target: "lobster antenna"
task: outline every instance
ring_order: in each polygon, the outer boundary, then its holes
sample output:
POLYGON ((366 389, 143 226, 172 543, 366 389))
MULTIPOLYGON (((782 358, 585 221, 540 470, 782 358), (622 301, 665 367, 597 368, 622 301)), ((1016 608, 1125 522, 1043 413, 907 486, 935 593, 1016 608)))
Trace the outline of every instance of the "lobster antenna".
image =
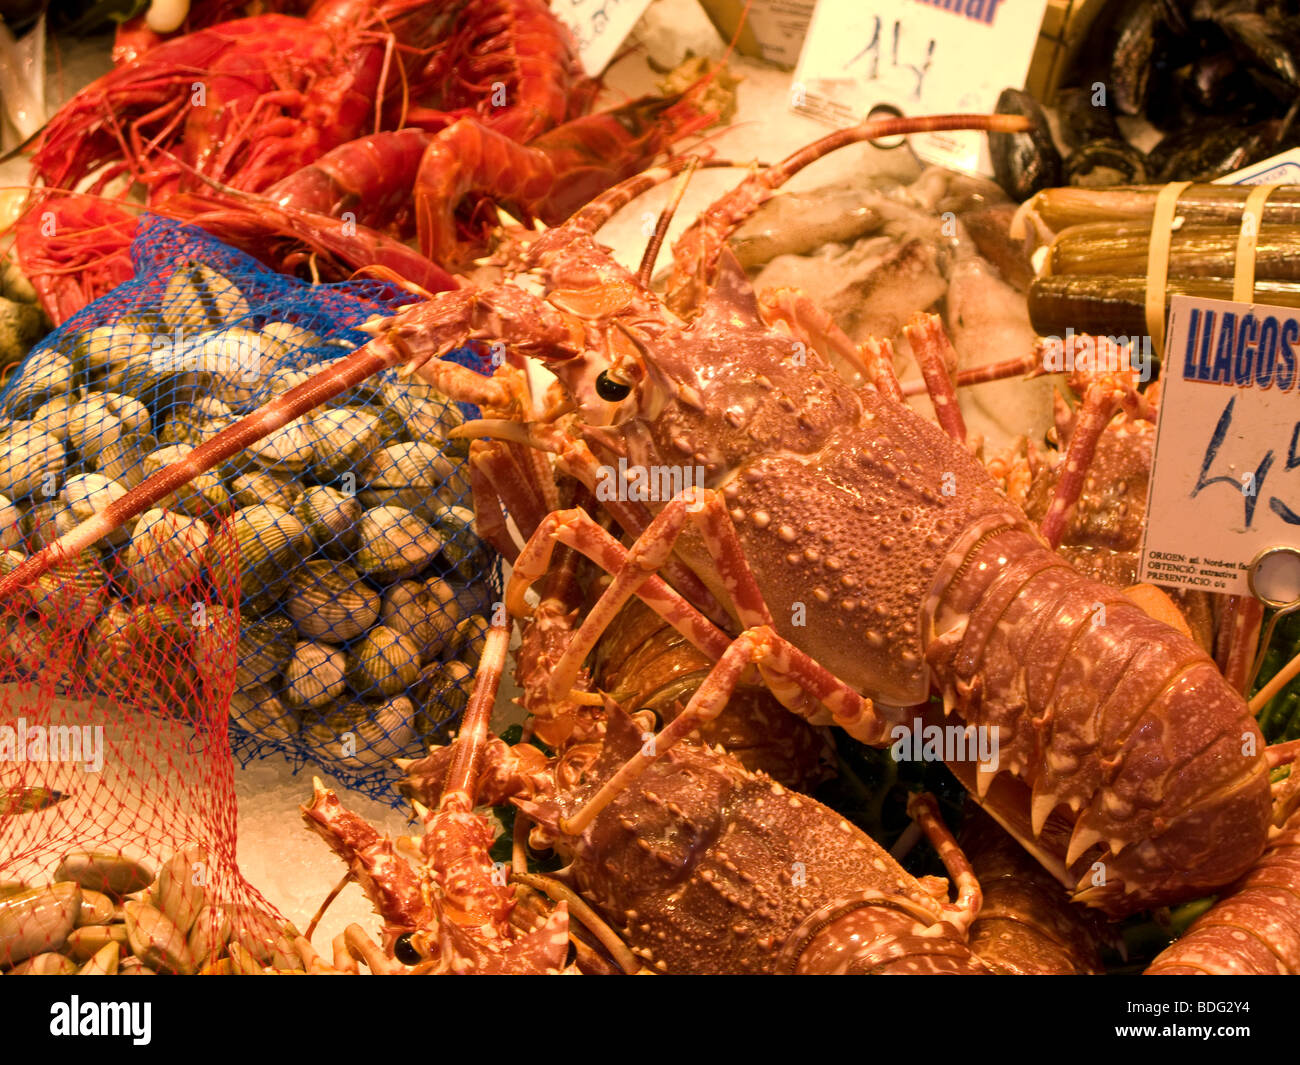
POLYGON ((654 265, 666 237, 669 226, 680 204, 689 183, 700 161, 698 156, 692 156, 679 177, 670 200, 660 212, 655 228, 641 260, 636 277, 639 285, 648 288, 653 271, 654 265))

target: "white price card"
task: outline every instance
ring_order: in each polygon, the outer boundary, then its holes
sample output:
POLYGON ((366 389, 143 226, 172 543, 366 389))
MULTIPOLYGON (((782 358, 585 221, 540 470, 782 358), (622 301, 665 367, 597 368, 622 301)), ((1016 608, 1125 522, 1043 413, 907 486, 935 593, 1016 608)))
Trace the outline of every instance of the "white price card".
POLYGON ((1300 382, 1300 310, 1175 295, 1171 306, 1139 576, 1144 582, 1248 596, 1246 569, 1260 551, 1274 545, 1300 545, 1300 405, 1295 398, 1300 382))
MULTIPOLYGON (((1024 86, 1048 0, 819 0, 796 69, 791 91, 792 108, 838 127, 860 123, 876 104, 890 104, 909 115, 993 111, 1003 88, 1024 86)), ((956 169, 988 175, 993 174, 985 133, 961 131, 926 134, 910 138, 913 149, 923 160, 956 169)))
POLYGON ((576 40, 583 69, 590 76, 594 77, 600 74, 611 60, 648 6, 651 0, 552 0, 551 8, 554 14, 570 28, 576 40))

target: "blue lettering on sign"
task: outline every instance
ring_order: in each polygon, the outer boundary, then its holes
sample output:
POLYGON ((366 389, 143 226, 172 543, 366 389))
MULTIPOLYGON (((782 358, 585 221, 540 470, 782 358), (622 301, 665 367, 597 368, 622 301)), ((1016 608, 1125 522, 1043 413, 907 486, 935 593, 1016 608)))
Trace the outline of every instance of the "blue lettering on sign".
POLYGON ((1004 0, 918 0, 927 6, 934 7, 979 22, 992 25, 997 9, 1004 0))
POLYGON ((1185 380, 1236 387, 1276 388, 1280 391, 1289 391, 1296 385, 1297 371, 1296 347, 1300 340, 1300 320, 1272 315, 1257 316, 1253 311, 1240 316, 1236 311, 1203 310, 1196 308, 1189 312, 1186 344, 1182 369, 1185 380))

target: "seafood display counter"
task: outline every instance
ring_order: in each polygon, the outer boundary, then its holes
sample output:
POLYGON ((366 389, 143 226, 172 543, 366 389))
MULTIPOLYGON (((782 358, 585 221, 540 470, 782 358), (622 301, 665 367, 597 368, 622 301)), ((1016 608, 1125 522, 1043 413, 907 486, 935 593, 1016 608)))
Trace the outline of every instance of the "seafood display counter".
MULTIPOLYGON (((797 109, 760 3, 752 40, 719 4, 653 0, 598 80, 582 67, 594 44, 542 0, 294 5, 211 2, 136 10, 111 36, 54 13, 0 32, 12 197, 0 202, 7 240, 0 313, 12 322, 0 413, 0 970, 6 974, 485 973, 1083 974, 1300 972, 1299 629, 1292 621, 1286 529, 1250 567, 1226 559, 1239 542, 1207 527, 1204 564, 1237 584, 1205 591, 1150 563, 1149 535, 1191 522, 1147 506, 1174 477, 1170 451, 1229 440, 1229 473, 1210 481, 1211 450, 1189 499, 1218 482, 1284 493, 1285 442, 1241 482, 1234 447, 1273 428, 1187 415, 1181 356, 1189 314, 1258 314, 1245 371, 1246 322, 1203 361, 1202 383, 1277 391, 1300 328, 1289 243, 1297 200, 1282 174, 1300 89, 1279 5, 1090 4, 1050 81, 1015 82, 972 113, 904 114, 890 106, 837 130, 797 109), (991 176, 933 166, 910 138, 939 131, 987 137, 991 176), (46 30, 68 46, 67 85, 45 74, 46 30)), ((1235 528, 1237 495, 1187 511, 1235 528)))

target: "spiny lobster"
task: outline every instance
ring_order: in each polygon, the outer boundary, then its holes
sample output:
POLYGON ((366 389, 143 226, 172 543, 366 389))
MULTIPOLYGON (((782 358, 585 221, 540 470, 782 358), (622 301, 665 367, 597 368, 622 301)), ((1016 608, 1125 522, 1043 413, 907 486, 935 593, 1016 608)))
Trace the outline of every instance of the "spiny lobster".
MULTIPOLYGON (((481 377, 438 357, 468 340, 496 340, 553 368, 571 402, 537 423, 486 422, 475 432, 557 452, 568 472, 594 490, 601 466, 620 458, 643 468, 701 466, 707 482, 655 507, 609 505, 634 546, 627 548, 580 510, 549 512, 517 559, 506 605, 520 617, 531 611, 524 594, 560 543, 575 548, 616 576, 548 677, 550 698, 564 699, 603 628, 634 593, 717 664, 684 711, 560 825, 577 836, 682 738, 720 710, 740 679, 756 669, 785 706, 816 722, 834 721, 862 741, 883 746, 937 688, 945 715, 1000 735, 1000 764, 949 763, 962 784, 1078 899, 1115 916, 1204 893, 1242 874, 1263 850, 1268 814, 1268 756, 1243 700, 1193 641, 1154 619, 1116 590, 1080 575, 1058 556, 956 439, 955 404, 936 387, 934 399, 943 433, 908 409, 879 349, 826 348, 812 331, 800 339, 764 324, 758 302, 722 243, 726 230, 793 172, 832 148, 871 137, 937 127, 1020 128, 1014 118, 949 118, 882 120, 834 134, 744 182, 679 243, 676 316, 638 278, 618 267, 591 236, 615 208, 690 164, 679 160, 617 187, 523 249, 519 265, 535 275, 541 294, 514 283, 443 293, 371 327, 376 337, 352 356, 227 430, 61 539, 49 552, 78 551, 200 470, 373 373, 405 362, 446 393, 494 412, 509 412, 517 399, 507 379, 481 377), (847 364, 862 380, 856 388, 836 372, 830 359, 847 364)), ((50 563, 46 552, 0 581, 3 597, 50 563)), ((921 322, 912 347, 934 347, 933 330, 921 322)), ((480 509, 483 527, 500 526, 500 515, 480 509)))

